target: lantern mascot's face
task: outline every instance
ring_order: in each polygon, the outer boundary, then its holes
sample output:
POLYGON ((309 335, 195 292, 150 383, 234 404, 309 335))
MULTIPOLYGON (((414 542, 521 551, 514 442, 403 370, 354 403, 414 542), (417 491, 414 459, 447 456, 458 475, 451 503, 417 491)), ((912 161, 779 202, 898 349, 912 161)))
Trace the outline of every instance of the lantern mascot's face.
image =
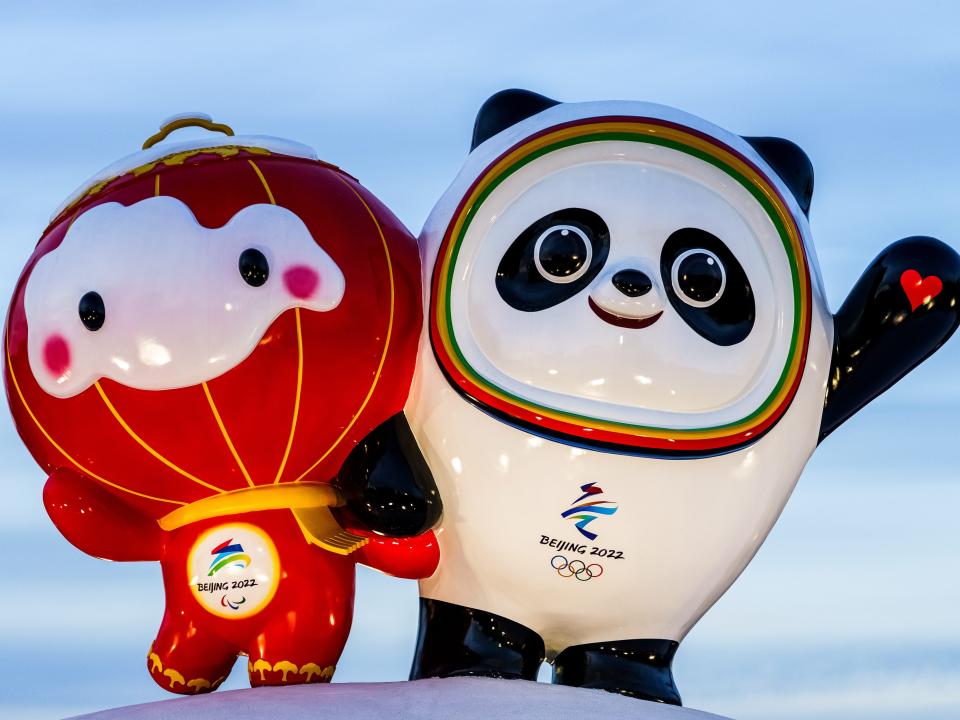
POLYGON ((768 534, 817 443, 944 343, 958 326, 960 258, 950 247, 929 237, 911 237, 892 244, 871 264, 835 316, 827 309, 807 223, 813 185, 812 164, 795 144, 776 138, 743 138, 675 109, 633 101, 566 104, 514 89, 494 95, 480 110, 467 163, 433 211, 421 236, 430 295, 426 332, 408 412, 445 502, 439 571, 421 583, 423 612, 412 677, 476 674, 534 679, 544 658, 554 663, 554 681, 680 704, 670 665, 679 642, 741 572, 768 534))
POLYGON ((437 545, 430 529, 441 512, 435 487, 402 413, 413 369, 422 311, 417 243, 390 212, 353 178, 297 143, 266 137, 235 137, 228 127, 200 117, 174 119, 139 152, 104 170, 69 199, 40 240, 16 287, 5 331, 6 390, 18 431, 48 477, 43 500, 54 523, 73 544, 91 555, 116 560, 161 560, 168 608, 148 659, 149 672, 162 687, 181 694, 214 690, 225 678, 239 653, 247 655, 253 685, 329 681, 350 629, 356 561, 411 579, 431 574, 437 562, 437 545), (156 142, 188 124, 212 131, 200 140, 156 142))

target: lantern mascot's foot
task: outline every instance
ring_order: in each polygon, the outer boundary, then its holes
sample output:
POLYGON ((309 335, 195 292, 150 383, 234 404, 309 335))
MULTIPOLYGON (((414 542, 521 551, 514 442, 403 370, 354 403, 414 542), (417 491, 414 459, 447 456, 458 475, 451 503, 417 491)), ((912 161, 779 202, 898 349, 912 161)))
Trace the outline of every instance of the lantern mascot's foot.
MULTIPOLYGON (((226 678, 231 668, 234 658, 224 667, 215 668, 204 662, 180 666, 183 668, 190 667, 192 671, 187 671, 187 675, 171 666, 166 668, 159 656, 154 650, 155 644, 148 655, 148 668, 153 679, 164 689, 181 694, 194 694, 216 690, 226 678), (213 677, 219 670, 220 674, 215 680, 211 681, 206 677, 213 677)), ((309 662, 299 666, 285 659, 272 664, 264 658, 248 661, 248 671, 251 686, 318 683, 331 681, 335 668, 334 664, 323 667, 316 663, 309 662)), ((177 653, 171 653, 172 658, 177 653)))

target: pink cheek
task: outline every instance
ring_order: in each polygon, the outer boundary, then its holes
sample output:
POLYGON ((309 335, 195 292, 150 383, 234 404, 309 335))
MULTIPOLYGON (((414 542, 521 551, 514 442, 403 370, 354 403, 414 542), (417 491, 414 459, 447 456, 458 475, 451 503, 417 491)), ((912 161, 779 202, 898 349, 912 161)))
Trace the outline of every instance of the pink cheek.
POLYGON ((310 267, 299 265, 288 268, 283 275, 283 279, 286 287, 290 294, 299 299, 307 299, 313 296, 319 285, 320 279, 318 273, 310 267))
POLYGON ((59 335, 52 335, 46 340, 43 350, 44 360, 47 370, 55 377, 61 377, 69 370, 70 362, 70 351, 69 346, 65 339, 59 335))

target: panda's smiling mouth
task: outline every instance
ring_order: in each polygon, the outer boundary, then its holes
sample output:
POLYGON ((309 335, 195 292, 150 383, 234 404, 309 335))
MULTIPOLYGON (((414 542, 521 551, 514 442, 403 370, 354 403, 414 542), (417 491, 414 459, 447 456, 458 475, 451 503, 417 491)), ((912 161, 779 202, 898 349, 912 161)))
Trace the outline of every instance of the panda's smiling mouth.
POLYGON ((663 310, 644 318, 637 318, 620 316, 609 312, 600 307, 592 298, 588 298, 588 302, 590 307, 597 316, 606 322, 615 326, 620 327, 634 329, 640 329, 651 326, 662 316, 663 310))

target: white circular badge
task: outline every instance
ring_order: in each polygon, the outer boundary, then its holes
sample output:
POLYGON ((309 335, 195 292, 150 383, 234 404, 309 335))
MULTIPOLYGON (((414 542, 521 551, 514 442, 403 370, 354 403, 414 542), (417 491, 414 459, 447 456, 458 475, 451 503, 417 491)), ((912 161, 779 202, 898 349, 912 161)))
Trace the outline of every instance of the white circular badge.
POLYGON ((187 574, 193 595, 204 608, 215 615, 227 618, 245 618, 257 613, 269 603, 276 591, 280 572, 279 558, 273 542, 262 529, 246 523, 231 523, 212 528, 203 533, 194 544, 187 559, 187 574))

